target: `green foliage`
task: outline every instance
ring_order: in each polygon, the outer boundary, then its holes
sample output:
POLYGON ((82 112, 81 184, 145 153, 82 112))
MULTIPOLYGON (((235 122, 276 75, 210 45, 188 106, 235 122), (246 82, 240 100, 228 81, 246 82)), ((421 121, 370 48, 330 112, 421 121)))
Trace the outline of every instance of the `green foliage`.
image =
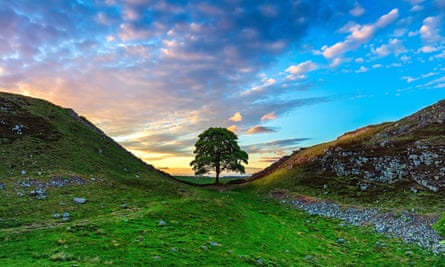
POLYGON ((248 164, 248 155, 245 151, 241 150, 237 142, 237 136, 232 132, 225 128, 210 128, 199 135, 199 138, 195 145, 195 151, 194 149, 195 159, 190 164, 195 172, 196 175, 200 175, 208 173, 211 171, 215 171, 216 175, 216 183, 219 183, 219 176, 222 171, 233 171, 242 173, 246 172, 242 163, 248 164))
POLYGON ((434 227, 434 229, 438 231, 440 235, 444 236, 445 238, 445 213, 443 213, 442 216, 436 223, 433 227, 434 227))

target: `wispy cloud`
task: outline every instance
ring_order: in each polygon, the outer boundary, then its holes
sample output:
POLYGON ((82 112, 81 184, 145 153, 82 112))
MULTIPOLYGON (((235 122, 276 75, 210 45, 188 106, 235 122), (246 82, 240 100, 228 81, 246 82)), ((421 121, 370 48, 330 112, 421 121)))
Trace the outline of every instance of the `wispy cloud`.
POLYGON ((277 132, 273 128, 261 126, 255 126, 251 128, 245 133, 250 134, 267 133, 277 132))
POLYGON ((261 121, 272 120, 276 119, 276 116, 274 112, 270 112, 272 113, 268 113, 264 115, 261 117, 261 121))

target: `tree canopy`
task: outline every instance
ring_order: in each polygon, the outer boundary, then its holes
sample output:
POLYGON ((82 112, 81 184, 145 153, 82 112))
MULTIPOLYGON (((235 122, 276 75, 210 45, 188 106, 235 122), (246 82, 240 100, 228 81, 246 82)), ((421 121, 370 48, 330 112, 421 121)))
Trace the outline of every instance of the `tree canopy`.
POLYGON ((241 150, 237 142, 238 136, 226 128, 212 127, 201 133, 198 140, 195 144, 195 151, 194 149, 195 159, 190 164, 195 172, 195 175, 201 175, 215 170, 216 176, 215 184, 219 184, 219 176, 222 171, 232 171, 244 173, 245 169, 242 163, 248 164, 248 155, 245 151, 241 150))

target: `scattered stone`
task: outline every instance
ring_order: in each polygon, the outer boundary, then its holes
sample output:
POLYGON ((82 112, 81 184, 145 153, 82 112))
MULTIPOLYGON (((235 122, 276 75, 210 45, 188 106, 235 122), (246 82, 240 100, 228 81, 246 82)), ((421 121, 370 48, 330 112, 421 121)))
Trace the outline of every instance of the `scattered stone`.
POLYGON ((379 233, 383 233, 387 231, 387 227, 383 224, 379 224, 381 223, 375 225, 375 231, 379 233))
POLYGON ((339 244, 344 244, 345 243, 345 239, 341 238, 338 238, 336 242, 339 244))
POLYGON ((219 244, 217 242, 211 241, 208 243, 212 246, 218 246, 219 244))
POLYGON ((21 172, 21 176, 22 174, 23 176, 27 174, 27 171, 26 170, 22 170, 21 172))
POLYGON ((46 191, 42 188, 36 188, 36 189, 31 191, 30 194, 30 196, 32 196, 36 198, 41 200, 46 199, 46 191))
POLYGON ((61 214, 59 213, 55 213, 53 216, 54 219, 58 219, 61 218, 61 214))
POLYGON ((0 189, 5 189, 5 184, 4 183, 0 183, 0 189))
POLYGON ((304 259, 305 261, 309 261, 313 259, 313 256, 311 255, 306 255, 304 259))
POLYGON ((369 186, 368 184, 360 184, 360 190, 363 191, 367 190, 369 186))
POLYGON ((167 225, 167 222, 163 220, 160 220, 158 224, 159 226, 163 226, 167 225))
POLYGON ((200 249, 204 250, 208 250, 208 247, 204 245, 200 247, 202 248, 200 249))
POLYGON ((417 193, 418 192, 417 188, 413 187, 412 186, 410 190, 414 193, 417 193))
POLYGON ((68 212, 64 212, 63 214, 62 221, 64 221, 65 222, 70 220, 70 213, 68 212))
MULTIPOLYGON (((439 219, 440 215, 421 215, 407 211, 401 212, 383 212, 377 208, 351 207, 343 207, 334 202, 328 201, 314 201, 298 197, 288 202, 297 208, 304 210, 310 214, 341 219, 346 223, 356 226, 367 225, 373 225, 376 232, 384 234, 390 237, 400 238, 408 243, 412 243, 428 248, 434 252, 438 250, 439 241, 443 239, 432 227, 439 219)), ((344 238, 338 238, 337 243, 345 242, 344 238)), ((306 220, 306 223, 310 223, 310 220, 306 220)))
POLYGON ((19 197, 23 197, 24 195, 24 193, 19 191, 18 193, 17 191, 17 196, 19 197))
POLYGON ((127 204, 124 203, 119 206, 123 209, 127 209, 128 208, 127 204))
POLYGON ((261 259, 257 259, 256 262, 258 265, 264 265, 264 261, 260 258, 261 259))
POLYGON ((178 249, 174 247, 172 249, 171 247, 171 252, 178 252, 178 249))
POLYGON ((74 196, 73 200, 75 203, 84 204, 85 204, 87 200, 85 198, 75 197, 74 196))
POLYGON ((12 128, 11 129, 14 134, 21 135, 23 134, 23 125, 16 125, 12 128))
POLYGON ((386 244, 383 242, 377 241, 376 244, 376 248, 381 248, 386 247, 386 244))

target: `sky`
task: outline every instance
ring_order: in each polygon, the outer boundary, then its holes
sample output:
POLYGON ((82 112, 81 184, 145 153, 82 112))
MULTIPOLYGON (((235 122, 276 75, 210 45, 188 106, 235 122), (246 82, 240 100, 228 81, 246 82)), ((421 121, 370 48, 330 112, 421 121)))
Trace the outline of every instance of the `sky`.
POLYGON ((248 174, 258 171, 295 150, 331 140, 346 132, 371 124, 397 120, 445 98, 445 0, 346 0, 342 1, 320 0, 275 1, 259 0, 182 1, 118 0, 91 1, 27 0, 6 0, 0 2, 0 90, 46 99, 58 105, 71 108, 94 123, 108 135, 146 162, 174 175, 193 174, 189 164, 193 157, 193 147, 198 135, 209 127, 226 127, 238 134, 240 147, 249 154, 248 174))

